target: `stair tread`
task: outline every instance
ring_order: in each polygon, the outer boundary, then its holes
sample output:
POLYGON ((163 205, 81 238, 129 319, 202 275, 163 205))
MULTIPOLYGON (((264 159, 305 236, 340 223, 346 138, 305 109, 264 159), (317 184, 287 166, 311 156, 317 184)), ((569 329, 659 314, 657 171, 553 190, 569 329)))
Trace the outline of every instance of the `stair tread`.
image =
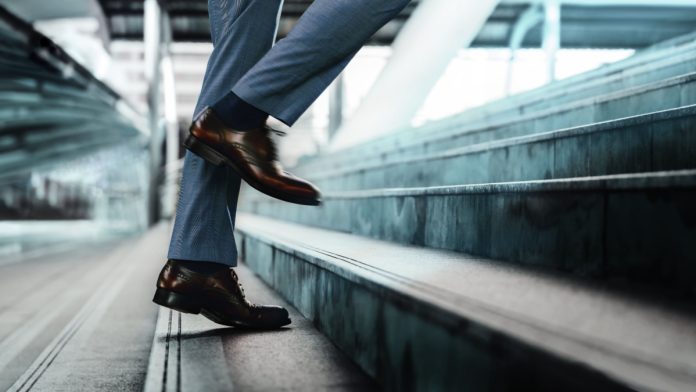
POLYGON ((573 279, 453 252, 402 245, 240 213, 237 219, 237 229, 244 234, 271 243, 276 248, 295 255, 301 254, 308 261, 373 290, 403 298, 404 305, 415 311, 424 312, 456 328, 471 322, 493 329, 549 351, 587 364, 631 384, 664 388, 680 389, 696 383, 696 338, 696 319, 689 311, 666 305, 657 299, 645 299, 573 279))
POLYGON ((532 134, 492 140, 449 149, 417 154, 410 154, 405 157, 399 157, 378 162, 363 162, 336 168, 329 168, 311 176, 312 179, 323 179, 347 173, 351 173, 376 167, 445 158, 519 145, 528 144, 542 141, 612 130, 624 127, 635 126, 643 124, 647 125, 657 122, 696 115, 696 105, 689 105, 681 107, 590 124, 549 131, 533 133, 532 134))
MULTIPOLYGON (((518 123, 522 121, 538 121, 545 118, 574 110, 582 110, 591 106, 609 102, 614 100, 630 98, 640 94, 677 86, 682 86, 696 81, 696 72, 691 72, 603 94, 596 96, 584 97, 578 100, 563 103, 559 105, 514 115, 505 115, 500 118, 467 120, 465 112, 451 117, 410 129, 406 132, 394 132, 372 140, 324 155, 318 155, 300 163, 296 167, 302 169, 319 165, 338 166, 357 159, 376 155, 382 153, 388 153, 394 150, 417 146, 427 142, 450 139, 452 136, 491 131, 504 126, 518 123)), ((590 126, 602 122, 626 117, 625 115, 613 117, 597 122, 578 123, 573 126, 590 126)))
MULTIPOLYGON (((536 192, 581 191, 604 190, 625 190, 667 188, 691 188, 696 187, 696 169, 620 174, 554 179, 471 184, 419 187, 389 188, 380 188, 353 190, 339 190, 323 193, 323 199, 368 198, 377 197, 400 197, 430 195, 440 195, 536 192)), ((276 200, 254 191, 253 195, 245 195, 248 201, 276 203, 276 200)))
POLYGON ((292 322, 288 327, 270 331, 248 331, 216 324, 199 315, 185 314, 160 307, 147 374, 144 392, 184 390, 197 391, 268 391, 283 390, 306 391, 326 391, 338 389, 345 391, 370 391, 378 389, 373 380, 360 370, 305 318, 242 264, 235 268, 243 284, 246 295, 257 303, 274 303, 288 308, 292 322))

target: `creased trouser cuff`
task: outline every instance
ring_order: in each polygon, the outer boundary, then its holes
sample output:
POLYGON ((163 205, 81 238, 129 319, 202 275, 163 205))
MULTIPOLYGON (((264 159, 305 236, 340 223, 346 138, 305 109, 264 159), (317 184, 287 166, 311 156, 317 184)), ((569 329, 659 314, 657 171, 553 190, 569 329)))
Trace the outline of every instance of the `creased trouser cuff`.
MULTIPOLYGON (((179 200, 168 255, 172 259, 215 262, 233 266, 237 265, 237 251, 234 238, 234 222, 241 179, 238 174, 229 168, 212 165, 193 153, 187 152, 184 161, 179 200)), ((230 89, 271 47, 275 37, 281 0, 209 0, 208 8, 214 49, 209 59, 195 113, 221 99, 230 89)))
POLYGON ((289 125, 293 124, 338 75, 367 40, 380 28, 395 16, 408 4, 411 0, 315 0, 308 8, 285 38, 278 41, 231 89, 236 94, 247 102, 289 125))

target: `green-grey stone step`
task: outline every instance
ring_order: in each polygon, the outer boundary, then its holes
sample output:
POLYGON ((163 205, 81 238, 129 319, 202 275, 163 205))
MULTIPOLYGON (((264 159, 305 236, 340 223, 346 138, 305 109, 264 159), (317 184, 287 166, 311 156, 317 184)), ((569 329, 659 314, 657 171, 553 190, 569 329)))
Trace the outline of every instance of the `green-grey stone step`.
POLYGON ((656 64, 668 64, 677 60, 681 56, 694 56, 694 50, 696 46, 696 35, 690 34, 671 41, 674 45, 664 42, 668 45, 663 47, 659 45, 637 52, 633 55, 623 60, 604 65, 596 69, 550 83, 539 88, 515 94, 509 97, 489 103, 483 106, 495 105, 509 101, 526 101, 530 99, 535 99, 547 93, 568 89, 604 78, 610 78, 622 74, 630 74, 636 72, 642 72, 651 68, 657 69, 656 64))
POLYGON ((674 37, 661 42, 656 43, 646 48, 640 50, 635 54, 640 54, 640 55, 662 50, 676 47, 696 41, 696 32, 690 33, 674 37))
POLYGON ((639 281, 689 294, 696 292, 696 170, 676 171, 551 180, 451 186, 327 192, 320 207, 301 206, 245 193, 239 210, 278 219, 412 245, 451 250, 527 265, 541 266, 583 275, 639 281))
POLYGON ((142 392, 183 391, 191 392, 258 391, 307 391, 376 392, 380 391, 374 380, 369 377, 315 328, 311 320, 305 318, 244 265, 240 264, 235 269, 244 288, 247 297, 259 303, 270 303, 287 307, 292 322, 289 326, 273 331, 245 331, 216 324, 200 315, 184 314, 160 306, 145 383, 142 392))
POLYGON ((418 135, 407 131, 398 139, 392 140, 388 143, 375 142, 359 148, 318 157, 305 164, 299 165, 294 171, 299 174, 310 173, 319 169, 337 169, 354 165, 359 162, 364 164, 382 161, 392 155, 419 154, 475 144, 493 140, 533 134, 616 119, 696 104, 696 72, 597 97, 593 97, 532 113, 494 121, 469 124, 452 123, 450 128, 420 128, 418 135))
POLYGON ((696 168, 696 104, 685 107, 600 123, 561 130, 488 142, 436 152, 419 154, 409 153, 388 155, 377 162, 369 162, 345 168, 307 173, 306 177, 324 191, 358 189, 447 185, 534 180, 696 168))
MULTIPOLYGON (((459 118, 461 122, 467 122, 527 113, 562 103, 570 102, 593 96, 597 96, 634 87, 668 78, 690 73, 696 68, 696 40, 690 45, 675 53, 669 53, 636 66, 599 75, 595 75, 591 72, 583 75, 584 77, 577 80, 560 81, 520 94, 511 96, 476 107, 457 115, 451 116, 450 119, 459 118)), ((451 120, 445 119, 444 124, 451 120)))
MULTIPOLYGON (((502 110, 510 110, 534 102, 554 102, 548 99, 556 94, 573 96, 579 92, 585 97, 593 95, 581 92, 589 87, 590 91, 596 92, 601 91, 601 86, 607 86, 608 91, 616 91, 616 89, 633 87, 639 84, 687 73, 693 70, 693 62, 696 57, 696 40, 692 39, 692 34, 672 40, 677 46, 663 48, 659 45, 654 46, 660 50, 646 50, 619 62, 609 64, 592 71, 554 82, 548 85, 488 103, 479 107, 471 108, 460 114, 430 123, 418 128, 427 131, 432 128, 445 127, 455 119, 461 119, 463 123, 494 117, 502 110), (595 89, 600 86, 600 90, 595 89)), ((386 142, 401 135, 397 133, 385 135, 368 143, 386 142)), ((416 130, 403 130, 408 131, 418 132, 416 130)))
POLYGON ((485 113, 484 118, 519 115, 543 109, 560 104, 631 88, 637 86, 689 73, 696 69, 696 44, 691 52, 674 59, 670 59, 651 66, 595 80, 589 80, 581 84, 540 95, 534 99, 509 106, 485 113))
MULTIPOLYGON (((438 120, 421 127, 425 132, 442 127, 449 127, 457 118, 461 124, 497 116, 501 110, 517 109, 521 106, 533 103, 556 102, 550 97, 563 96, 568 96, 561 98, 567 101, 572 101, 573 95, 577 98, 585 98, 601 92, 604 93, 632 87, 670 77, 681 75, 693 71, 696 58, 696 40, 692 40, 692 34, 675 40, 678 46, 644 53, 639 53, 627 59, 601 67, 595 70, 555 82, 545 86, 498 100, 481 106, 469 109, 462 113, 442 120, 438 120), (584 91, 589 88, 589 92, 584 91)), ((401 137, 396 133, 381 137, 380 141, 401 137)))
POLYGON ((662 303, 644 301, 630 295, 579 281, 450 252, 406 246, 244 214, 237 217, 237 240, 241 258, 263 279, 292 303, 341 349, 388 390, 514 390, 523 384, 531 390, 595 391, 632 389, 649 390, 692 391, 696 383, 696 327, 693 316, 662 303))

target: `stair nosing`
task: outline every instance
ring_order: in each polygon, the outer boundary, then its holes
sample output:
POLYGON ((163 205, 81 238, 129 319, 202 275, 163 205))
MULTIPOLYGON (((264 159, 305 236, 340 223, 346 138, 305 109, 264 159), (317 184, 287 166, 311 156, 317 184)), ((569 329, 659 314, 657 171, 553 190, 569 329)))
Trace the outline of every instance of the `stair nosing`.
MULTIPOLYGON (((502 333, 520 338, 529 343, 534 339, 524 335, 513 329, 502 330, 500 324, 490 325, 491 320, 482 320, 486 317, 501 317, 509 321, 526 325, 530 328, 554 335, 558 339, 569 340, 591 350, 598 350, 610 355, 615 359, 651 366, 657 366, 661 371, 696 380, 696 369, 683 367, 680 362, 667 365, 660 361, 644 357, 644 353, 630 353, 630 348, 625 347, 588 336, 569 336, 573 331, 559 331, 536 320, 519 313, 512 314, 508 311, 460 294, 392 273, 364 262, 313 246, 302 241, 263 231, 245 228, 245 223, 251 214, 241 214, 238 229, 241 233, 262 239, 275 247, 295 255, 299 252, 304 255, 305 261, 332 272, 355 283, 368 285, 371 289, 385 290, 410 301, 416 301, 422 312, 443 317, 442 311, 453 325, 473 322, 502 333), (405 284, 414 290, 422 290, 427 287, 430 291, 426 294, 431 298, 423 298, 394 285, 405 284), (392 283, 387 285, 374 278, 365 275, 373 274, 392 283), (331 259, 352 265, 357 271, 339 265, 331 259), (485 316, 475 314, 476 310, 486 312, 485 316), (460 307, 464 304, 470 308, 463 311, 460 307), (613 346, 617 351, 609 349, 613 346), (452 301, 453 295, 457 301, 452 301)), ((447 251, 421 248, 390 243, 391 246, 444 254, 453 253, 447 251)), ((485 258, 473 257, 459 253, 452 257, 486 262, 485 258)), ((385 241, 354 236, 358 239, 371 243, 385 243, 385 241)), ((311 227, 311 230, 349 235, 331 230, 311 227)), ((558 348, 547 343, 545 349, 554 351, 558 348)), ((282 222, 282 224, 290 226, 305 226, 300 224, 282 222)), ((255 218, 272 222, 277 221, 270 218, 255 218)), ((537 339, 535 343, 546 343, 537 339)))
MULTIPOLYGON (((436 141, 445 140, 454 136, 467 135, 486 132, 492 129, 522 121, 525 121, 588 106, 587 104, 597 104, 607 102, 615 99, 631 97, 639 93, 649 92, 662 88, 680 85, 684 82, 696 81, 696 71, 670 78, 602 95, 598 97, 590 97, 554 107, 502 119, 495 122, 489 122, 477 120, 465 129, 452 134, 436 135, 430 140, 436 141)), ((393 142, 389 145, 381 146, 377 143, 369 147, 370 141, 361 147, 374 148, 368 152, 376 154, 387 153, 397 150, 423 144, 423 140, 417 139, 404 143, 393 142)), ((436 133, 445 130, 442 128, 456 128, 464 124, 458 123, 429 130, 436 133)), ((418 132, 424 132, 430 128, 427 124, 417 128, 409 129, 418 132)), ((311 167, 306 164, 297 165, 296 168, 311 167)), ((311 164, 321 164, 317 161, 312 161, 311 164)), ((319 159, 327 157, 320 154, 319 159)), ((414 135, 423 137, 425 135, 414 135)), ((349 152, 348 148, 345 153, 349 152)))
MULTIPOLYGON (((336 191, 330 191, 323 194, 322 200, 330 200, 361 199, 393 197, 446 196, 473 194, 547 193, 552 192, 623 191, 672 188, 677 189, 688 189, 696 187, 696 169, 689 169, 590 176, 550 179, 484 183, 437 186, 393 188, 378 188, 336 191)), ((246 199, 251 203, 260 203, 275 202, 276 200, 259 194, 259 196, 246 199)))
MULTIPOLYGON (((644 65, 639 67, 615 72, 604 76, 595 80, 590 79, 586 84, 577 83, 572 85, 572 88, 565 90, 560 89, 548 95, 542 95, 543 85, 538 92, 539 96, 524 102, 510 103, 506 105, 501 104, 507 101, 505 98, 498 100, 499 104, 506 109, 512 109, 516 107, 523 108, 531 104, 535 104, 542 101, 558 97, 566 94, 570 92, 580 91, 589 86, 594 86, 609 83, 624 77, 634 76, 640 74, 648 73, 655 69, 643 69, 643 67, 650 68, 653 64, 650 66, 644 65)), ((695 62, 696 58, 692 53, 681 53, 679 59, 670 58, 663 61, 667 65, 672 65, 691 60, 695 62)), ((473 111, 480 110, 485 113, 484 109, 488 106, 494 106, 495 101, 476 107, 470 109, 473 111)), ((486 113, 486 115, 495 114, 495 112, 490 113, 486 113)), ((464 116, 464 112, 459 115, 464 116)), ((546 86, 552 86, 552 83, 546 86)), ((537 90, 534 89, 529 92, 537 90)), ((446 119, 441 120, 446 121, 446 119)))
MULTIPOLYGON (((466 112, 483 110, 489 106, 504 102, 506 98, 495 100, 478 106, 467 109, 465 112, 430 122, 413 129, 419 129, 430 126, 433 126, 450 121, 457 117, 464 116, 466 112)), ((577 80, 578 82, 586 78, 593 79, 586 73, 576 75, 548 85, 547 86, 553 86, 560 87, 560 84, 572 81, 575 77, 585 76, 577 80)), ((530 94, 539 93, 540 89, 531 89, 512 96, 509 98, 518 99, 523 95, 530 94)), ((686 51, 692 47, 696 47, 696 43, 692 42, 683 45, 680 49, 686 51)), ((612 71, 620 75, 624 70, 618 69, 620 70, 612 71)), ((394 135, 383 135, 387 138, 394 135)), ((608 64, 604 66, 611 66, 614 64, 608 64)), ((545 88, 546 86, 541 86, 541 88, 545 88)), ((684 57, 688 57, 686 54, 684 57)), ((598 71, 601 67, 597 69, 598 71)), ((515 105, 510 106, 514 107, 515 105)))
POLYGON ((355 173, 375 168, 379 168, 417 162, 452 158, 464 155, 545 141, 557 140, 576 136, 615 130, 620 128, 673 120, 696 115, 696 104, 681 107, 632 116, 585 125, 570 127, 549 131, 482 142, 429 153, 422 153, 412 157, 400 158, 350 167, 323 171, 310 178, 314 180, 321 180, 335 176, 355 173))

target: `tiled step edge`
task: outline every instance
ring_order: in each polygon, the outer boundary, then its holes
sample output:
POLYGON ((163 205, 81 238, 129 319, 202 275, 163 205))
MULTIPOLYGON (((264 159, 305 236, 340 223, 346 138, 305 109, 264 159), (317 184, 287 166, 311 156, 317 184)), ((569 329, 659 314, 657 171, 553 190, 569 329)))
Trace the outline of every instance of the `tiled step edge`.
POLYGON ((327 155, 321 155, 298 164, 295 169, 299 174, 318 167, 336 168, 362 160, 370 160, 382 154, 388 154, 398 151, 411 151, 425 144, 446 146, 455 138, 469 138, 486 140, 496 134, 497 130, 507 127, 516 127, 525 122, 529 122, 538 130, 548 131, 566 127, 550 126, 542 126, 541 122, 549 121, 553 123, 558 121, 558 116, 567 116, 580 114, 588 117, 579 123, 575 121, 568 125, 578 125, 627 117, 642 112, 652 112, 679 106, 686 106, 694 103, 696 88, 696 72, 694 72, 594 97, 590 97, 521 115, 496 119, 490 121, 456 122, 435 126, 427 124, 413 130, 389 134, 393 139, 385 141, 378 139, 367 142, 358 146, 336 151, 327 155), (651 104, 641 110, 637 111, 627 109, 637 104, 641 99, 651 104), (673 104, 653 94, 669 96, 673 104), (607 112, 621 111, 609 116, 607 112), (637 99, 639 96, 650 96, 646 98, 637 99), (676 88, 680 91, 668 91, 676 88))
POLYGON ((389 390, 504 390, 525 387, 535 390, 622 390, 626 387, 654 390, 688 390, 696 384, 696 370, 692 359, 696 353, 696 342, 687 336, 694 326, 693 318, 561 278, 511 268, 506 265, 452 253, 404 246, 242 214, 237 218, 238 246, 241 258, 268 283, 283 295, 369 374, 375 377, 389 390), (677 351, 665 349, 672 345, 679 347, 677 351), (659 335, 660 339, 644 339, 659 335))
MULTIPOLYGON (((458 147, 442 151, 429 152, 418 154, 405 154, 393 157, 385 155, 382 161, 376 162, 357 163, 353 166, 336 169, 318 170, 305 177, 314 181, 332 179, 352 174, 361 174, 370 170, 405 165, 411 166, 425 163, 436 160, 444 160, 459 157, 463 155, 483 153, 488 151, 508 149, 521 146, 552 142, 575 137, 586 138, 593 134, 605 133, 620 130, 627 130, 636 134, 635 138, 646 137, 645 145, 651 145, 649 138, 652 131, 651 126, 671 121, 679 121, 696 116, 696 104, 682 107, 588 125, 568 128, 549 132, 544 132, 498 140, 490 141, 462 147, 458 147), (645 134, 638 134, 642 130, 645 134)), ((600 152, 606 156, 616 152, 604 149, 600 152)), ((672 140, 668 142, 662 142, 661 147, 669 147, 677 143, 669 144, 672 140)), ((576 154, 568 154, 568 158, 577 158, 576 154)), ((558 148, 571 148, 562 145, 558 148)), ((601 140, 608 143, 613 140, 601 140)), ((559 156, 564 151, 558 151, 559 156)), ((645 153, 644 150, 635 153, 645 153)), ((682 124, 677 123, 676 128, 682 124)), ((598 149, 593 144, 593 149, 598 149)), ((686 129, 682 133, 690 131, 686 129)))
POLYGON ((667 289, 692 294, 696 292, 696 201, 696 170, 672 171, 550 180, 399 189, 378 189, 326 193, 321 207, 298 206, 255 195, 243 195, 239 210, 278 219, 401 243, 439 249, 445 249, 528 265, 542 266, 576 274, 643 282, 667 289))

